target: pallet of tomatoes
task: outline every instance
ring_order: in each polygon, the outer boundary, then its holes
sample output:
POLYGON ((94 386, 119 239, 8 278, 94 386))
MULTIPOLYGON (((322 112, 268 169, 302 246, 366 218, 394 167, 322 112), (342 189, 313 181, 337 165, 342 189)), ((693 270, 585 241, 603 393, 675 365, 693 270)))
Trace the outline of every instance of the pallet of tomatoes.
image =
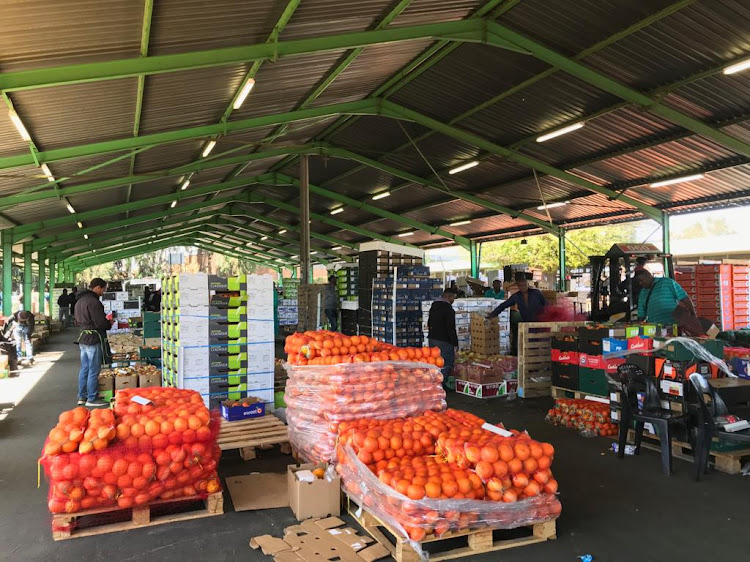
POLYGON ((330 365, 346 363, 362 363, 392 361, 410 361, 435 365, 440 368, 444 366, 444 361, 438 348, 421 347, 403 348, 395 346, 364 336, 349 336, 336 332, 320 330, 301 333, 295 333, 286 337, 284 350, 287 354, 288 362, 293 365, 330 365))
POLYGON ((606 436, 613 436, 618 434, 618 425, 610 419, 610 404, 583 399, 559 398, 555 400, 555 406, 549 410, 545 419, 551 424, 574 428, 585 437, 606 436))
POLYGON ((430 537, 440 537, 449 532, 483 528, 510 529, 556 519, 562 510, 556 495, 558 486, 551 472, 554 449, 550 444, 536 442, 527 433, 507 432, 498 426, 489 431, 483 420, 469 413, 449 409, 444 412, 429 412, 417 417, 388 420, 362 420, 341 423, 336 451, 337 469, 349 496, 411 541, 418 542, 430 537))
POLYGON ((206 409, 199 392, 171 388, 153 387, 122 390, 116 393, 114 408, 89 411, 81 407, 60 414, 57 425, 50 431, 42 452, 41 462, 49 482, 48 507, 53 514, 84 512, 89 509, 114 508, 127 508, 159 501, 205 496, 221 489, 216 470, 221 452, 215 441, 220 425, 217 413, 206 409))

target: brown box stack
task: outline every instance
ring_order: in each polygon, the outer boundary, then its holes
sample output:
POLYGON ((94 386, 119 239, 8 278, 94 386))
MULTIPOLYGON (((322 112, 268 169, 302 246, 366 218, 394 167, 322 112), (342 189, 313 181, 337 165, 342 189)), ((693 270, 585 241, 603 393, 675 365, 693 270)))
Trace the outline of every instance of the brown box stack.
POLYGON ((317 330, 319 317, 322 322, 325 318, 325 314, 322 308, 322 294, 326 286, 323 284, 313 284, 311 285, 300 285, 298 295, 298 331, 317 330))
POLYGON ((471 352, 492 355, 500 353, 500 338, 499 323, 497 317, 488 320, 483 315, 474 313, 470 318, 471 352))

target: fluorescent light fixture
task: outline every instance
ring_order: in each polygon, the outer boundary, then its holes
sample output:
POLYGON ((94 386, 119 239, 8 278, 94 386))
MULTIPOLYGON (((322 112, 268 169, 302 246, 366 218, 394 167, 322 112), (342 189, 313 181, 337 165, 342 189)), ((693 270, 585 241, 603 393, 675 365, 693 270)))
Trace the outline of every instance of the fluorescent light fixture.
POLYGON ((177 203, 177 200, 175 200, 171 203, 170 208, 172 208, 176 207, 177 203))
POLYGON ((330 249, 333 251, 341 250, 343 248, 340 246, 336 246, 330 249))
POLYGON ((31 137, 20 118, 16 112, 12 110, 9 111, 9 116, 12 122, 17 129, 22 139, 26 141, 30 141, 31 137))
POLYGON ((578 122, 549 133, 539 136, 536 140, 536 142, 543 142, 571 132, 581 128, 584 126, 584 122, 578 122))
POLYGON ((89 238, 90 237, 86 234, 84 234, 84 239, 88 240, 89 238))
POLYGON ((259 239, 262 241, 264 241, 268 239, 268 236, 263 236, 259 239))
POLYGON ((331 216, 332 215, 335 215, 343 212, 344 210, 343 206, 330 211, 331 216))
POLYGON ((68 211, 72 214, 73 214, 76 212, 72 205, 68 202, 66 202, 66 206, 68 211))
POLYGON ((379 193, 372 196, 372 200, 379 200, 390 196, 391 195, 389 191, 386 191, 379 193))
POLYGON ((45 163, 41 165, 41 169, 42 171, 50 182, 54 182, 56 180, 55 179, 51 171, 46 163, 45 163))
POLYGON ((96 253, 96 249, 92 249, 92 252, 95 253, 96 253))
POLYGON ((78 228, 81 229, 83 228, 83 226, 82 222, 78 221, 77 224, 78 228))
POLYGON ((296 255, 292 255, 290 259, 296 259, 300 256, 296 255))
POLYGON ((211 152, 217 144, 215 140, 212 140, 208 142, 208 143, 205 147, 202 153, 202 157, 207 157, 211 152))
POLYGON ((236 110, 240 108, 244 102, 246 98, 255 85, 255 81, 253 78, 249 78, 243 87, 233 104, 233 109, 236 110))
POLYGON ((315 251, 313 251, 308 254, 310 255, 315 255, 319 252, 315 251))
POLYGON ((479 161, 472 161, 465 164, 459 166, 448 171, 450 172, 447 172, 451 175, 461 172, 479 165, 479 161))
POLYGON ((190 184, 190 180, 188 179, 186 179, 182 184, 180 188, 180 190, 185 190, 190 184))
POLYGON ((414 235, 414 232, 412 231, 410 232, 406 232, 398 234, 398 237, 406 237, 414 235))
POLYGON ((651 188, 667 186, 680 183, 698 180, 703 178, 706 176, 700 172, 699 174, 695 174, 678 178, 674 178, 672 179, 655 182, 650 184, 651 188))
POLYGON ((723 74, 728 75, 737 73, 745 70, 750 69, 750 57, 738 63, 731 65, 727 67, 723 70, 723 74))
POLYGON ((554 208, 563 206, 569 203, 570 202, 566 201, 564 202, 556 202, 544 205, 539 206, 538 205, 537 210, 542 210, 554 208))
POLYGON ((464 220, 455 222, 449 224, 449 226, 453 227, 465 225, 471 223, 471 220, 464 220))
POLYGON ((283 229, 279 231, 279 235, 282 235, 286 233, 287 231, 287 229, 283 229))

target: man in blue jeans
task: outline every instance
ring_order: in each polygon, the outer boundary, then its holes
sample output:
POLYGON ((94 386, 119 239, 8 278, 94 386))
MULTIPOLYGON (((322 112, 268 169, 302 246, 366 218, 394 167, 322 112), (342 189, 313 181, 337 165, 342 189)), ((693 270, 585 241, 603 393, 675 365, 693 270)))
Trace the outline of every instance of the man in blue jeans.
POLYGON ((78 404, 93 407, 107 406, 107 404, 97 400, 98 392, 98 379, 107 343, 107 336, 106 331, 111 328, 111 324, 107 319, 100 298, 106 289, 107 283, 102 278, 94 278, 89 285, 89 289, 78 296, 75 306, 74 314, 75 320, 81 331, 78 341, 80 349, 81 367, 79 374, 78 391, 78 404))
POLYGON ((428 325, 429 331, 428 335, 429 345, 440 349, 444 364, 442 369, 444 384, 447 388, 452 389, 453 381, 451 376, 455 358, 455 352, 458 346, 458 341, 455 322, 455 312, 452 305, 457 295, 450 287, 443 292, 442 297, 433 302, 429 314, 428 325))
POLYGON ((35 317, 30 311, 24 310, 20 310, 13 315, 14 321, 15 319, 13 334, 15 342, 18 360, 21 361, 24 357, 22 353, 22 347, 25 347, 25 358, 31 364, 34 364, 33 352, 33 348, 30 337, 34 330, 35 324, 35 317))

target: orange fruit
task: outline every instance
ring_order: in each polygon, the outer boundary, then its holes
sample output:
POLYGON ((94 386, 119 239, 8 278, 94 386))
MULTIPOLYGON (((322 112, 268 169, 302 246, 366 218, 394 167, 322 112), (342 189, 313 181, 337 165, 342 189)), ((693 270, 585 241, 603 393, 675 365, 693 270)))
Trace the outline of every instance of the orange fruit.
POLYGON ((427 482, 425 485, 425 493, 428 498, 439 498, 441 494, 441 484, 433 482, 427 482))
POLYGON ((514 458, 508 463, 508 468, 511 474, 516 474, 521 472, 523 468, 523 463, 519 458, 514 458))
POLYGON ((537 460, 531 457, 523 461, 524 471, 528 474, 533 474, 538 469, 538 464, 537 460))
POLYGON ((512 460, 515 456, 514 450, 510 445, 506 443, 502 443, 499 447, 498 452, 499 450, 499 455, 501 460, 508 462, 512 460))
POLYGON ((530 451, 528 445, 521 442, 517 442, 514 448, 516 458, 520 459, 522 461, 528 459, 530 455, 530 451))
POLYGON ((493 476, 493 468, 492 464, 486 461, 481 461, 476 464, 475 471, 477 475, 482 481, 486 481, 493 476))
POLYGON ((554 448, 551 444, 547 443, 542 443, 541 445, 543 450, 543 454, 548 457, 552 458, 554 454, 554 448))
POLYGON ((410 499, 415 500, 422 500, 425 496, 425 487, 421 485, 415 484, 410 484, 407 489, 407 495, 410 499))
POLYGON ((144 427, 145 434, 149 436, 154 436, 160 432, 160 424, 152 420, 146 423, 144 427))

